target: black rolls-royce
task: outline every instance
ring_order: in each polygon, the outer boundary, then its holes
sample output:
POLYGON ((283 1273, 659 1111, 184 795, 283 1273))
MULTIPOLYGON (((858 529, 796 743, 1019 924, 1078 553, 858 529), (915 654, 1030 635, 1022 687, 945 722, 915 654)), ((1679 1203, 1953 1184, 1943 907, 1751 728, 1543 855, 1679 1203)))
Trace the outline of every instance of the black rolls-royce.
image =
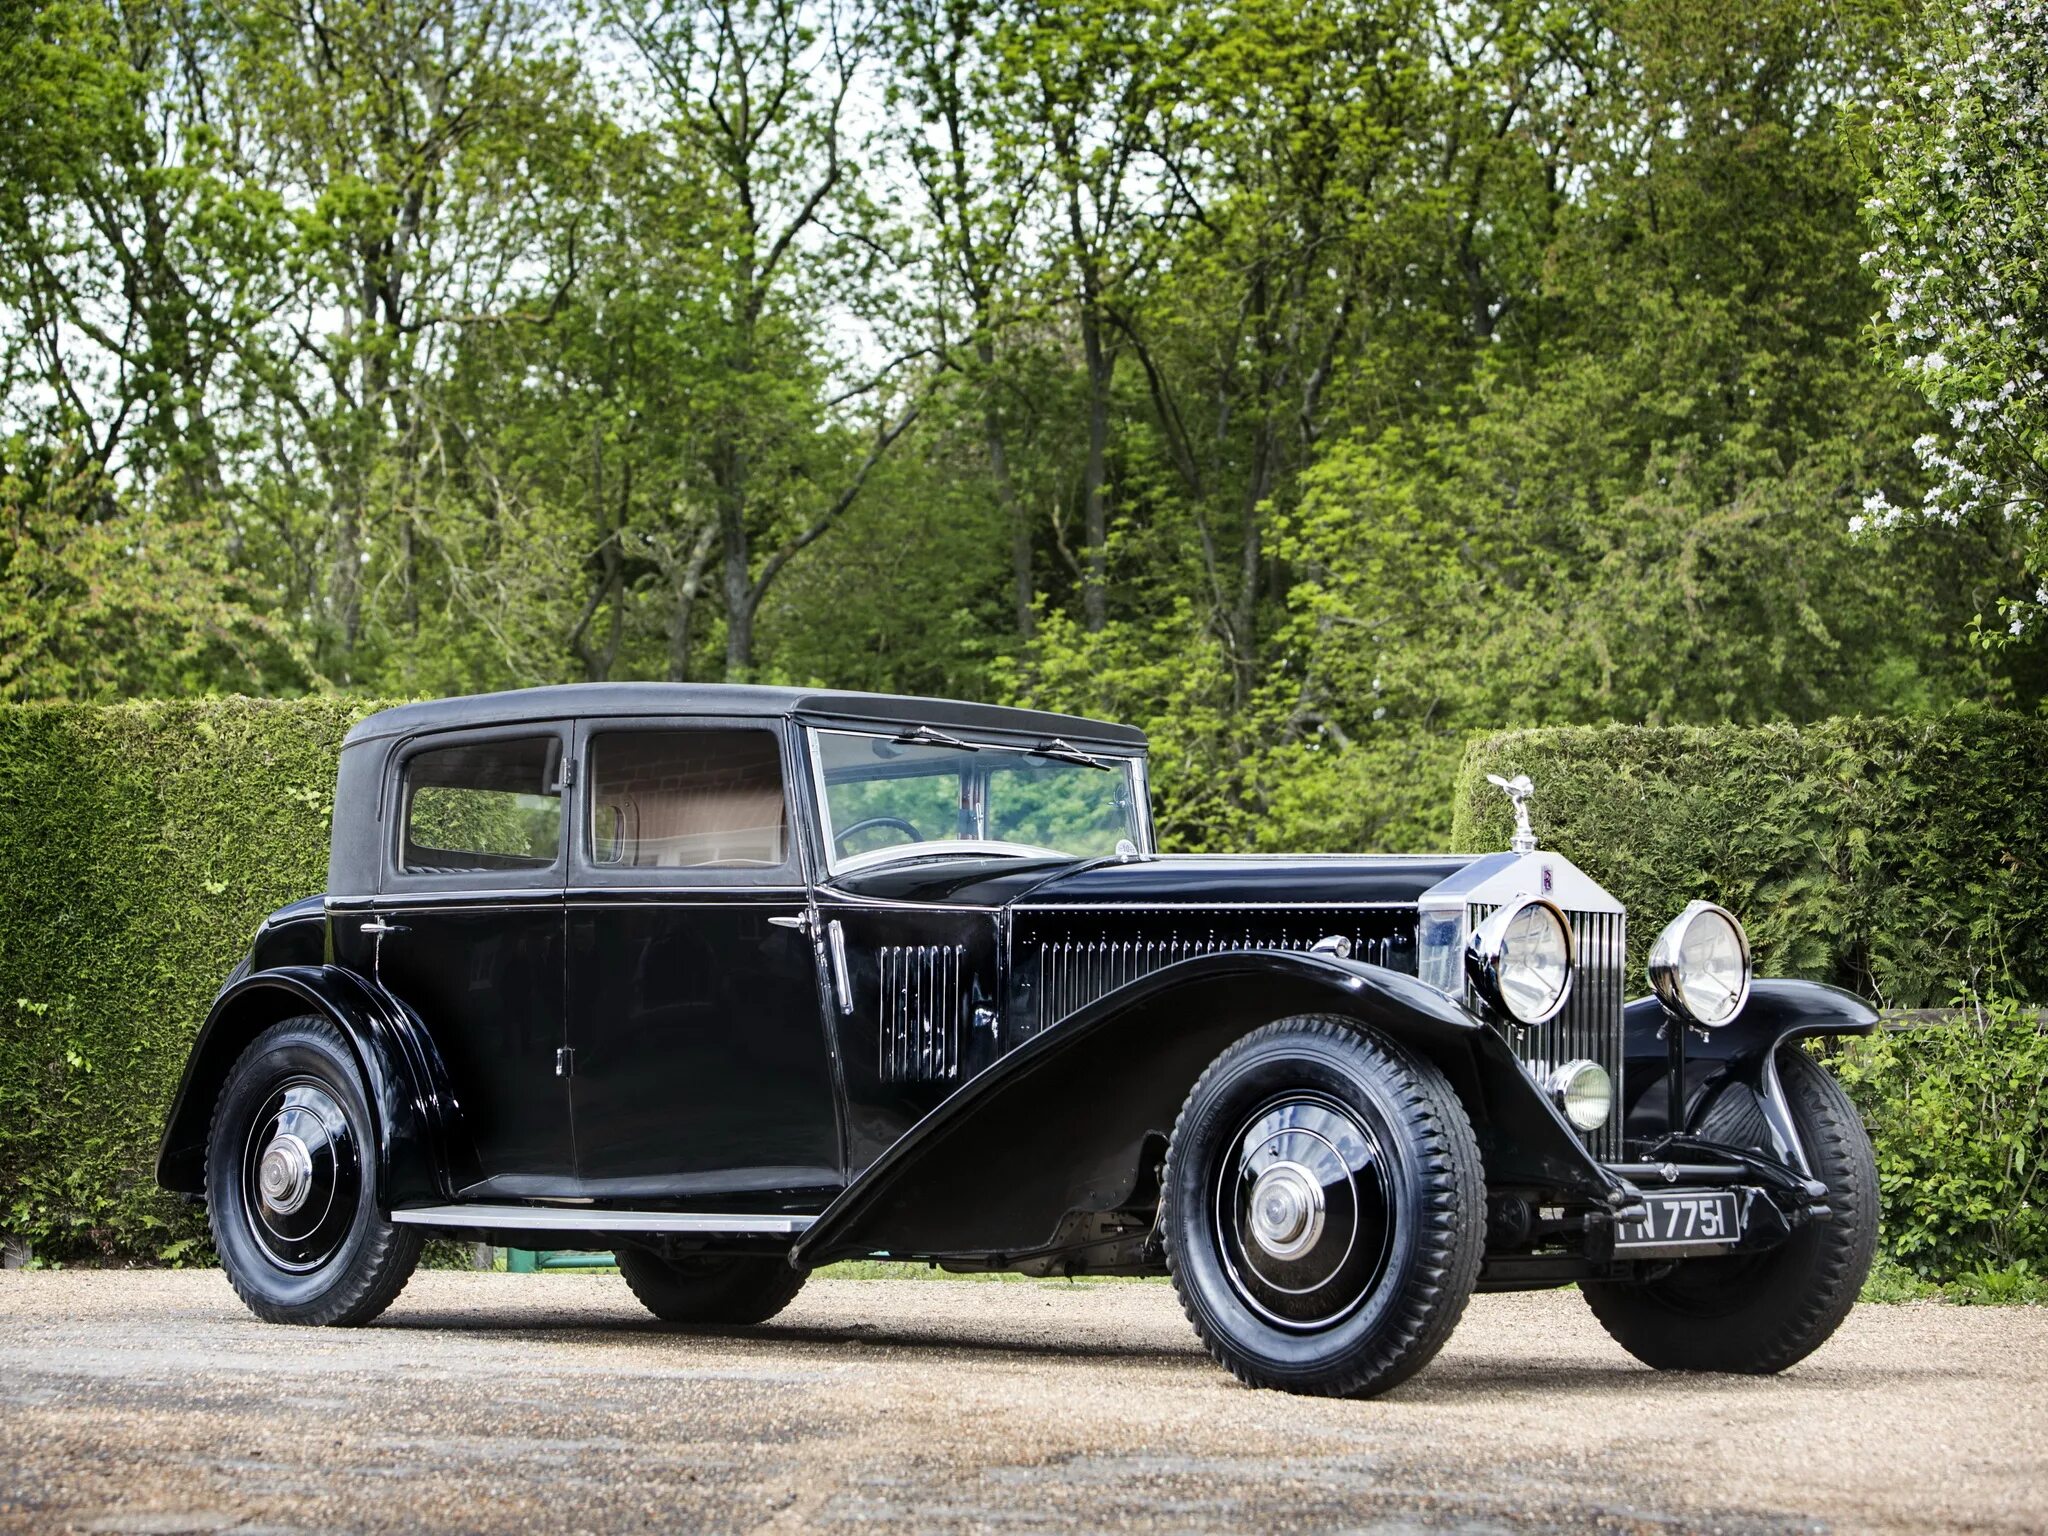
POLYGON ((1364 1395, 1398 1384, 1438 1350, 1473 1292, 1576 1284, 1622 1346, 1658 1368, 1778 1371, 1823 1343, 1853 1304, 1875 1249, 1876 1177, 1868 1139, 1843 1093, 1800 1041, 1874 1027, 1862 1001, 1815 982, 1753 979, 1741 924, 1711 902, 1671 915, 1650 956, 1650 994, 1629 998, 1621 905, 1529 830, 1527 779, 1501 783, 1519 816, 1512 850, 1477 856, 1213 857, 1155 853, 1142 733, 1116 724, 981 704, 770 688, 639 684, 555 687, 391 708, 357 725, 340 753, 328 889, 266 919, 200 1030, 161 1143, 159 1182, 205 1200, 227 1277, 255 1313, 274 1322, 362 1324, 398 1294, 430 1233, 516 1246, 612 1248, 634 1293, 674 1324, 748 1326, 777 1312, 818 1264, 861 1255, 1045 1275, 1167 1273, 1210 1352, 1251 1385, 1364 1395))

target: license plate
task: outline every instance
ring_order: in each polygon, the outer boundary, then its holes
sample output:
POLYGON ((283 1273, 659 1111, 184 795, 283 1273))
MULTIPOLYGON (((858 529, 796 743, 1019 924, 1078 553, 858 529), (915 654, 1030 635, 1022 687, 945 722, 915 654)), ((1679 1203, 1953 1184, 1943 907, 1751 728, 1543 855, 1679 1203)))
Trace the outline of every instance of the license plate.
POLYGON ((1645 1194, 1646 1214, 1641 1221, 1622 1223, 1616 1226, 1615 1248, 1718 1246, 1734 1242, 1741 1234, 1739 1203, 1733 1191, 1692 1193, 1662 1192, 1645 1194))

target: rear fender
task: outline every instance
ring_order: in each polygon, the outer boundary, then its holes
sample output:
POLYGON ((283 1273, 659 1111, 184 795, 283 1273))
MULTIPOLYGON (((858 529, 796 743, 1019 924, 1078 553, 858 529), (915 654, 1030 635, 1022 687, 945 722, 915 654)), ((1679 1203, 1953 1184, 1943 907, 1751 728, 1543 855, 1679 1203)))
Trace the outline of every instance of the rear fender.
POLYGON ((837 1198, 797 1244, 792 1262, 808 1266, 863 1254, 1001 1260, 1047 1249, 1069 1215, 1145 1208, 1156 1203, 1155 1167, 1187 1094, 1203 1070, 1234 1041, 1266 1023, 1304 1013, 1349 1018, 1440 1066, 1462 1098, 1490 1156, 1512 1165, 1511 1177, 1603 1195, 1616 1188, 1533 1086, 1497 1033, 1442 994, 1406 974, 1297 951, 1241 951, 1205 955, 1167 966, 1097 1000, 1009 1053, 914 1125, 837 1198))
POLYGON ((1683 1027, 1684 1063, 1682 1105, 1673 1117, 1670 1068, 1672 1032, 1682 1027, 1654 996, 1635 1000, 1625 1007, 1626 1088, 1630 1101, 1626 1130, 1631 1140, 1656 1141, 1671 1133, 1697 1134, 1709 1114, 1731 1088, 1749 1089, 1760 1112, 1768 1151, 1801 1174, 1811 1177, 1811 1166, 1800 1143, 1775 1063, 1779 1049, 1790 1042, 1814 1037, 1867 1035, 1876 1029, 1879 1018, 1866 1002, 1845 990, 1817 982, 1788 979, 1756 979, 1742 1011, 1728 1024, 1709 1031, 1683 1027))
POLYGON ((329 965, 287 965, 249 973, 231 981, 218 996, 192 1048, 164 1130, 156 1165, 157 1182, 169 1191, 203 1195, 206 1145, 215 1101, 236 1060, 260 1032, 285 1019, 313 1013, 329 1019, 348 1040, 362 1076, 373 1119, 381 1196, 385 1206, 453 1198, 457 1179, 473 1183, 474 1154, 459 1137, 459 1107, 452 1098, 438 1053, 420 1023, 381 991, 346 969, 329 965))

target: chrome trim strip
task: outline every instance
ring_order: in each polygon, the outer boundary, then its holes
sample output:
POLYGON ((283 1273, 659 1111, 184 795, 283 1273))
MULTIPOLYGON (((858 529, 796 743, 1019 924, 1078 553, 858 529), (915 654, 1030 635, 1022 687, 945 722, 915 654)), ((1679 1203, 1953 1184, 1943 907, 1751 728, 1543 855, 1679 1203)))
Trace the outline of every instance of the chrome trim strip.
POLYGON ((853 1011, 853 998, 851 989, 843 927, 835 918, 827 924, 827 937, 835 995, 842 1015, 851 1015, 853 1011))
POLYGON ((776 901, 802 900, 809 894, 805 886, 758 886, 734 885, 692 887, 621 885, 570 887, 565 895, 571 903, 585 905, 604 903, 631 905, 667 898, 686 897, 719 897, 728 905, 765 904, 776 901))
POLYGON ((716 1214, 602 1209, 594 1207, 561 1208, 517 1205, 466 1204, 401 1209, 389 1213, 393 1223, 426 1226, 584 1232, 654 1232, 794 1236, 809 1228, 815 1217, 796 1215, 716 1214))
POLYGON ((424 912, 474 910, 561 910, 564 904, 560 891, 548 893, 544 899, 535 899, 533 891, 506 894, 496 899, 464 893, 462 898, 442 901, 424 900, 416 893, 388 893, 359 906, 334 906, 329 911, 357 914, 372 912, 398 914, 424 912))
POLYGON ((1042 903, 1021 901, 1009 909, 1020 914, 1047 912, 1089 912, 1112 913, 1154 911, 1165 912, 1252 911, 1282 914, 1299 911, 1411 911, 1417 909, 1414 901, 1370 902, 1335 900, 1316 900, 1308 901, 1275 899, 1253 902, 1229 902, 1205 901, 1133 903, 1107 899, 1099 902, 1042 903))
POLYGON ((820 903, 826 905, 841 905, 853 909, 875 911, 903 911, 949 913, 977 912, 994 913, 1006 910, 1002 905, 956 903, 938 900, 930 901, 871 896, 842 890, 829 884, 821 884, 817 892, 820 903))

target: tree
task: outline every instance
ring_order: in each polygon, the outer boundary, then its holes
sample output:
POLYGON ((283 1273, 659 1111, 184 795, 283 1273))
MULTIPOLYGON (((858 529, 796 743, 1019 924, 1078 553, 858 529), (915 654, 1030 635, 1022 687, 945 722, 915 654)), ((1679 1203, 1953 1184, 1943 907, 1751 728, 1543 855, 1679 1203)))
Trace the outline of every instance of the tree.
POLYGON ((245 181, 272 190, 291 283, 266 324, 249 326, 238 340, 241 368, 268 402, 274 454, 289 467, 308 459, 315 474, 287 472, 262 505, 307 581, 328 667, 343 682, 372 673, 380 631, 369 605, 387 592, 397 633, 416 631, 422 610, 420 559, 438 453, 423 406, 446 349, 466 327, 514 319, 515 275, 534 240, 531 166, 549 159, 545 130, 572 71, 546 47, 538 13, 521 0, 288 0, 229 8, 222 84, 234 115, 219 131, 225 153, 245 181))
POLYGON ((918 417, 924 389, 913 383, 904 401, 878 411, 865 448, 842 462, 843 433, 819 434, 820 419, 881 391, 910 356, 899 356, 850 389, 833 390, 834 361, 818 338, 833 318, 863 320, 867 285, 897 264, 886 222, 865 196, 863 160, 871 130, 859 125, 849 107, 879 50, 877 17, 857 0, 679 0, 650 0, 615 12, 620 25, 664 94, 665 130, 686 173, 705 176, 703 205, 719 212, 703 239, 716 258, 707 271, 716 319, 708 334, 706 463, 717 506, 726 630, 725 675, 739 681, 754 672, 756 612, 789 561, 828 533, 853 505, 881 458, 918 417))
POLYGON ((1924 45, 1894 83, 1876 118, 1883 164, 1869 209, 1877 244, 1868 259, 1887 300, 1881 329, 1890 357, 1946 420, 1947 431, 1920 434, 1912 448, 1928 484, 1919 500, 1896 503, 1882 486, 1870 494, 1856 524, 1895 528, 1908 513, 1958 524, 1987 511, 2004 516, 2018 532, 2035 584, 2031 595, 2004 603, 2009 630, 2017 636, 2048 607, 2048 173, 2048 5, 2038 0, 1942 0, 1928 9, 1924 45))

